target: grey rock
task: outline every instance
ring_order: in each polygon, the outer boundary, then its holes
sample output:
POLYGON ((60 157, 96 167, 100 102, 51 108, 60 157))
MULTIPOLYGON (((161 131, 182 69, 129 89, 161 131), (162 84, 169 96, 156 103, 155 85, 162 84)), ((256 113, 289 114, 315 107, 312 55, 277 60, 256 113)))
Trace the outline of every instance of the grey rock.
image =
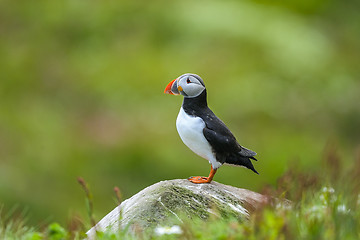
POLYGON ((269 202, 269 198, 263 195, 244 189, 234 187, 214 182, 203 184, 195 184, 183 179, 178 179, 159 182, 144 189, 130 198, 124 201, 102 219, 92 228, 86 233, 91 240, 95 238, 96 231, 109 231, 113 232, 126 227, 131 231, 135 229, 148 229, 164 223, 168 225, 180 223, 189 219, 197 218, 206 219, 212 215, 223 217, 248 218, 249 212, 269 202))

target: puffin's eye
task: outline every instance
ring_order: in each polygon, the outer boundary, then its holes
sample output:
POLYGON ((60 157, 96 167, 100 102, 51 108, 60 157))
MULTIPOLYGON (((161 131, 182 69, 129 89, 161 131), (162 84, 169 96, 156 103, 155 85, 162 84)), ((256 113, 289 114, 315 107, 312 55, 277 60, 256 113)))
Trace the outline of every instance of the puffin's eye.
POLYGON ((188 84, 191 83, 190 79, 188 77, 187 82, 188 84))

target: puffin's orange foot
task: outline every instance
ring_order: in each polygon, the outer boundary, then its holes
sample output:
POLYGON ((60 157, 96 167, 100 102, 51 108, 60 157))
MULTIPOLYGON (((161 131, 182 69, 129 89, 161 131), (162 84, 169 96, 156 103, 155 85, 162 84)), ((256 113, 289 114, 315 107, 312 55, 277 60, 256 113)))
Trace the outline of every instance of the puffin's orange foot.
POLYGON ((193 183, 199 184, 200 183, 210 183, 212 179, 211 179, 208 177, 194 176, 196 177, 189 177, 188 180, 193 183))

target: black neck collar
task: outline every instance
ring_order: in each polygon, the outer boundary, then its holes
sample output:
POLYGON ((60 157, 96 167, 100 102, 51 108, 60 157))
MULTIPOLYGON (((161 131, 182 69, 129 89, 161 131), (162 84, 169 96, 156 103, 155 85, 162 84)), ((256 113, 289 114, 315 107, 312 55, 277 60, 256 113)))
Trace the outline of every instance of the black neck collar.
POLYGON ((204 89, 204 90, 199 96, 191 98, 187 97, 184 97, 183 103, 182 106, 185 112, 190 115, 195 116, 199 116, 201 111, 203 111, 208 108, 207 103, 207 96, 206 89, 204 89))

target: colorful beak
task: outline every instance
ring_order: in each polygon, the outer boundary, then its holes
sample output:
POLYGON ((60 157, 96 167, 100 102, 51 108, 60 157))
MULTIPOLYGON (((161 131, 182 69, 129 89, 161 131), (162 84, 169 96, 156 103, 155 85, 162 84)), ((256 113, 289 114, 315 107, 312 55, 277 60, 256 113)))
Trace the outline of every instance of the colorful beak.
POLYGON ((165 94, 179 95, 180 94, 177 88, 177 82, 176 80, 178 79, 175 79, 171 81, 166 87, 164 91, 165 94))

